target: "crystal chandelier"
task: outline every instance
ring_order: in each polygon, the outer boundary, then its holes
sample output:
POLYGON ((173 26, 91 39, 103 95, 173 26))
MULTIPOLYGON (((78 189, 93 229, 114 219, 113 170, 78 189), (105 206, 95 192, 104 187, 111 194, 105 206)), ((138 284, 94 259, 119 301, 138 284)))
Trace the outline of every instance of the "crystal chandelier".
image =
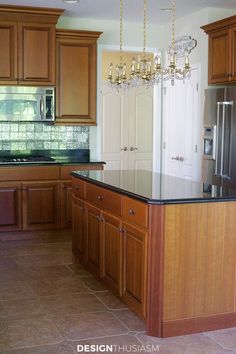
POLYGON ((147 4, 147 0, 144 0, 143 11, 143 50, 142 55, 139 55, 137 61, 134 57, 132 60, 130 75, 130 83, 132 87, 137 86, 145 85, 150 86, 153 82, 153 75, 155 70, 155 66, 153 69, 153 64, 150 58, 147 57, 146 52, 146 36, 147 4))
POLYGON ((180 80, 184 80, 190 77, 191 73, 189 58, 189 53, 187 49, 185 51, 185 62, 183 68, 178 68, 177 65, 175 47, 175 28, 176 8, 176 4, 175 0, 172 0, 172 35, 171 44, 169 52, 169 66, 166 68, 162 68, 161 57, 160 51, 155 58, 155 66, 153 82, 158 83, 161 79, 165 81, 167 80, 171 80, 171 84, 174 85, 174 79, 180 80))
POLYGON ((123 0, 120 0, 120 59, 119 64, 116 65, 115 71, 115 75, 113 78, 113 64, 112 62, 109 66, 108 81, 109 86, 118 90, 127 88, 129 84, 129 81, 127 80, 126 69, 126 65, 123 61, 123 47, 122 43, 123 39, 123 0))

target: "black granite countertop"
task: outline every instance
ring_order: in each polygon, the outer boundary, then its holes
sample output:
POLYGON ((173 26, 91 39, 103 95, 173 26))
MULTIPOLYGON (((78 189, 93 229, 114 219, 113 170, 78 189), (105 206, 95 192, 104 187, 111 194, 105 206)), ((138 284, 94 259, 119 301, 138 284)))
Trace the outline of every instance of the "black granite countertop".
POLYGON ((102 161, 97 161, 90 159, 90 149, 72 149, 70 150, 28 150, 22 151, 18 150, 16 151, 0 151, 0 167, 10 166, 35 165, 57 165, 80 164, 106 164, 102 161), (41 157, 41 161, 36 162, 26 161, 21 162, 17 161, 5 162, 9 159, 18 158, 23 159, 30 157, 41 157))
POLYGON ((188 180, 142 170, 126 170, 122 171, 118 170, 110 171, 76 171, 72 172, 73 176, 83 179, 87 181, 109 189, 122 194, 133 197, 139 200, 155 204, 172 204, 202 202, 231 201, 236 201, 236 190, 210 185, 205 183, 195 182, 188 180))

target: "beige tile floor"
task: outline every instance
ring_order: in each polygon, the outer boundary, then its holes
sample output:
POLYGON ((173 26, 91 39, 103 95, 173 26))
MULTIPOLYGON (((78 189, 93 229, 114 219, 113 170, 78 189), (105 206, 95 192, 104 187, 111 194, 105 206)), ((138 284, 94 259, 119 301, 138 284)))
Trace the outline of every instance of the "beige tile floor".
POLYGON ((36 235, 32 233, 24 233, 0 234, 0 354, 75 354, 77 345, 113 345, 114 351, 119 352, 118 347, 119 345, 121 352, 143 352, 145 348, 149 351, 155 352, 155 348, 159 347, 158 353, 165 354, 217 354, 236 353, 236 328, 192 335, 163 339, 150 337, 145 334, 145 324, 130 311, 115 297, 81 267, 72 264, 70 236, 68 232, 41 232, 36 235))

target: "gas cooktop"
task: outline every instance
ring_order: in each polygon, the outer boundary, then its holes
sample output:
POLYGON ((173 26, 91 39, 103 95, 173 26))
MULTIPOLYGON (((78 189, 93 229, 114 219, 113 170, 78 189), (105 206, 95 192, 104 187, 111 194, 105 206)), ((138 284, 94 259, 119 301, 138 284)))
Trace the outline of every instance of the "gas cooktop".
POLYGON ((51 163, 56 162, 52 157, 42 156, 5 156, 1 157, 0 158, 0 164, 4 164, 21 163, 51 163))

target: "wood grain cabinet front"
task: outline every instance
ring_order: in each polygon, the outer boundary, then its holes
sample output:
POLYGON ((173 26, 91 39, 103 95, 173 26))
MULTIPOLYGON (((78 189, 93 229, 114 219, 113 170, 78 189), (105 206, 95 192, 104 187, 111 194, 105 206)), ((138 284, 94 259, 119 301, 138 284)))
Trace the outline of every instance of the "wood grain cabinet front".
POLYGON ((21 230, 22 226, 22 217, 21 198, 22 200, 21 191, 21 183, 13 182, 0 182, 0 231, 17 231, 21 230))
POLYGON ((60 182, 54 181, 49 182, 27 182, 22 184, 23 196, 23 230, 37 230, 60 229, 60 182))
POLYGON ((62 30, 58 29, 56 33, 57 51, 56 49, 57 65, 57 104, 56 123, 65 124, 79 125, 83 124, 88 125, 96 125, 96 95, 97 89, 96 80, 97 40, 101 33, 101 32, 62 30))
POLYGON ((56 34, 55 26, 58 18, 63 11, 59 9, 52 9, 17 6, 0 5, 0 46, 1 50, 0 65, 0 84, 38 85, 55 85, 55 72, 56 68, 55 61, 55 54, 56 34))
POLYGON ((67 229, 72 227, 72 182, 70 181, 62 181, 61 184, 61 228, 63 229, 67 229))
POLYGON ((80 262, 82 262, 85 256, 85 203, 79 199, 75 197, 73 198, 72 207, 72 217, 73 221, 72 238, 72 249, 74 254, 79 258, 80 262))
POLYGON ((209 84, 227 84, 236 82, 236 15, 228 18, 212 23, 202 27, 203 30, 209 35, 208 52, 208 80, 209 84))

